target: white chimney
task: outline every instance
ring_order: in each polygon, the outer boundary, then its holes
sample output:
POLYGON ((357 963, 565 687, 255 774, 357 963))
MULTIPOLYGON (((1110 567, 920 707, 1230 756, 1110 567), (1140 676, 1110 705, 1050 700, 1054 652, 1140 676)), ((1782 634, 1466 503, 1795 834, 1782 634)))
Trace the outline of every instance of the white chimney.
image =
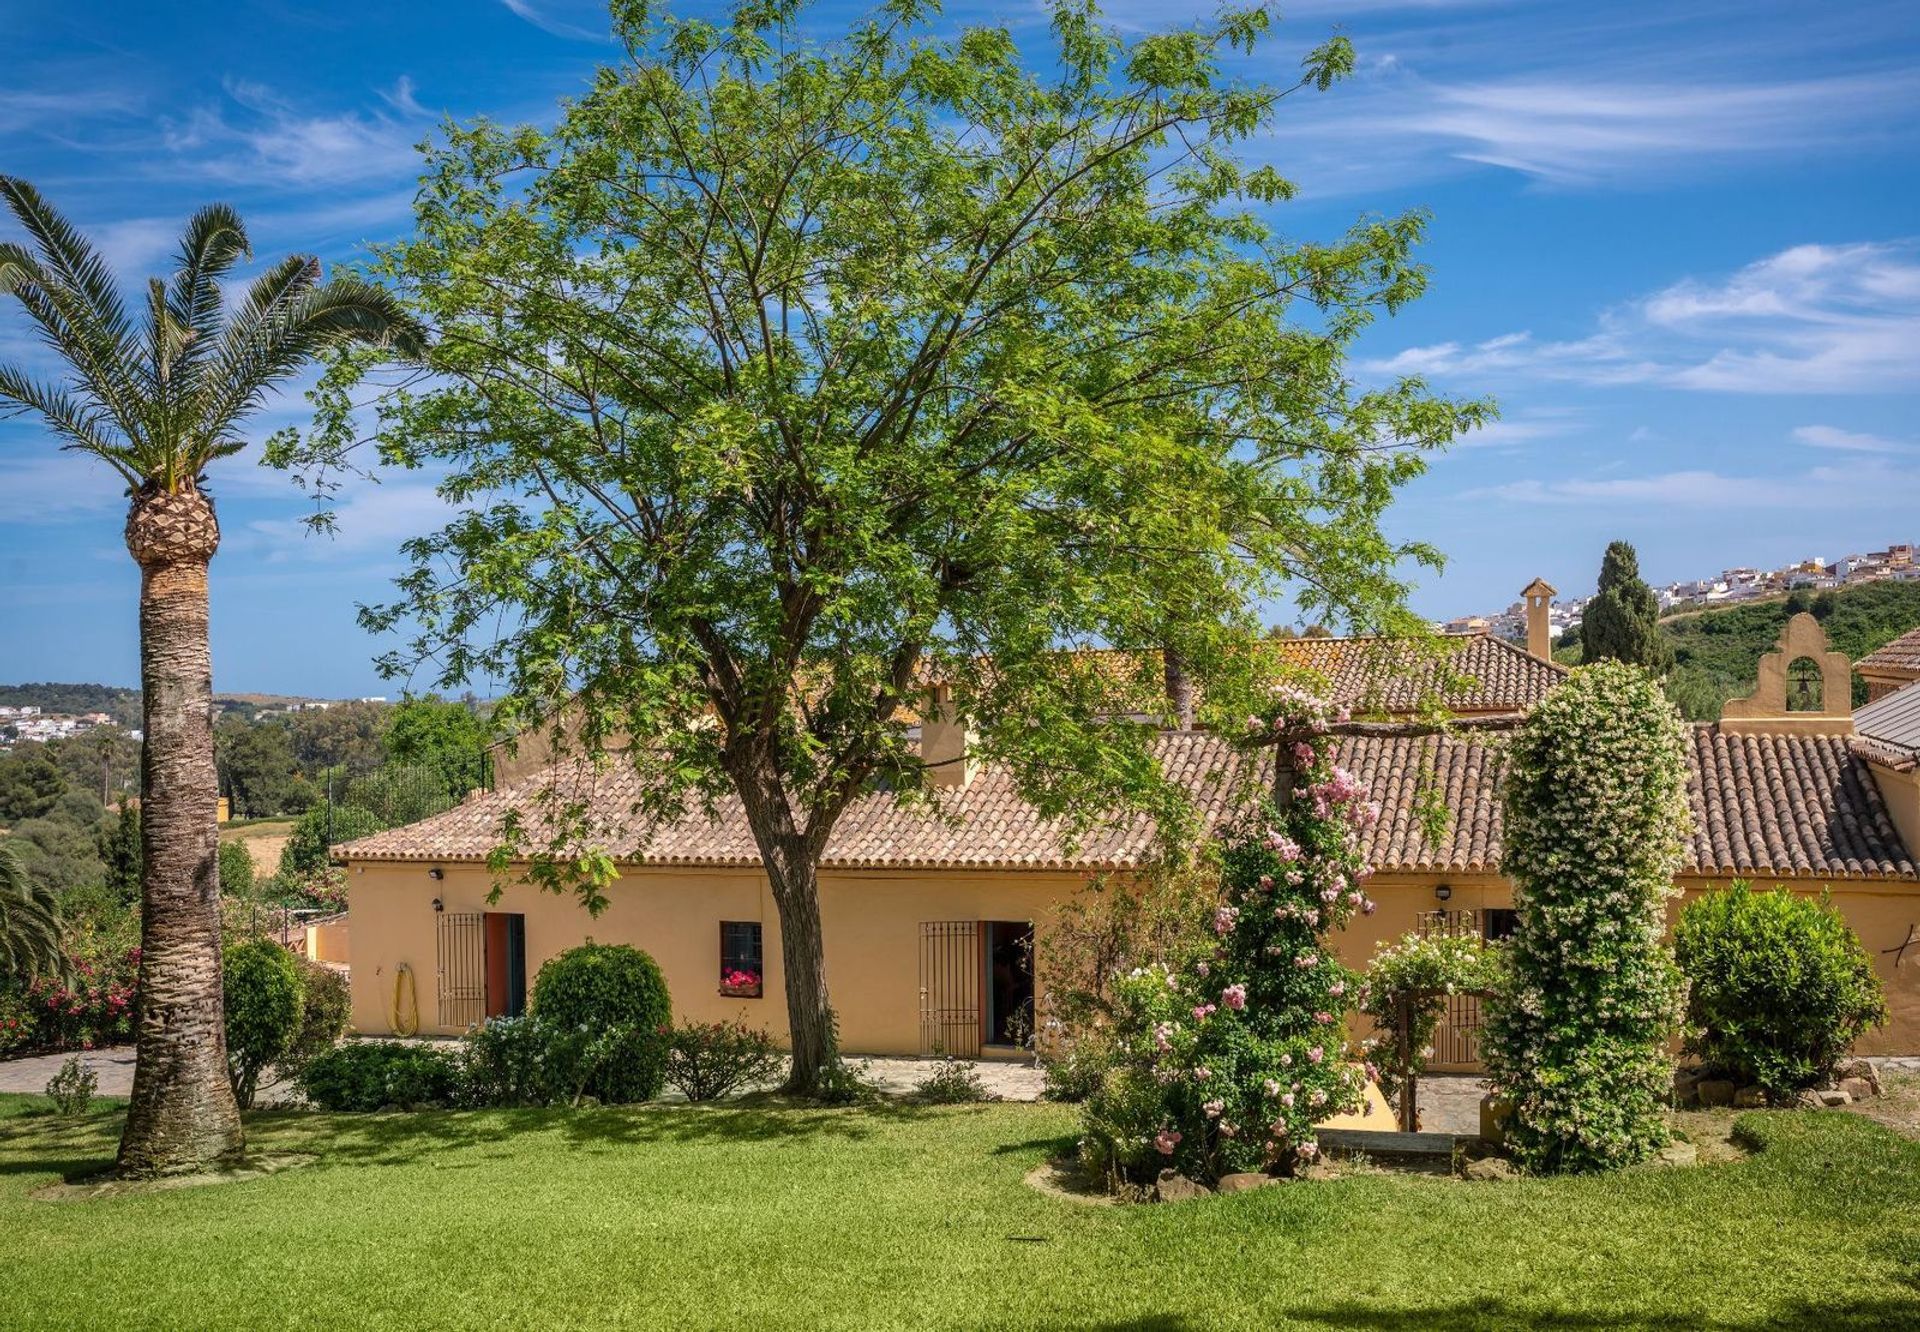
POLYGON ((1558 590, 1537 576, 1522 592, 1525 607, 1527 638, 1527 650, 1531 656, 1544 660, 1552 660, 1552 640, 1550 620, 1551 603, 1558 590))

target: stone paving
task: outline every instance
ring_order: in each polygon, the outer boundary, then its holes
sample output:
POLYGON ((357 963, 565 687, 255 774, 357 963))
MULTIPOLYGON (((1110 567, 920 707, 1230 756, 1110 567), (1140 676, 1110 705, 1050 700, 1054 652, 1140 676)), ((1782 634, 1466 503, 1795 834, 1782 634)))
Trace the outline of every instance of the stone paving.
MULTIPOLYGON (((94 1071, 98 1080, 96 1095, 122 1097, 130 1095, 134 1068, 134 1047, 126 1045, 79 1053, 82 1063, 94 1071)), ((0 1062, 0 1093, 42 1094, 48 1082, 59 1070, 69 1056, 63 1053, 27 1057, 0 1062)))

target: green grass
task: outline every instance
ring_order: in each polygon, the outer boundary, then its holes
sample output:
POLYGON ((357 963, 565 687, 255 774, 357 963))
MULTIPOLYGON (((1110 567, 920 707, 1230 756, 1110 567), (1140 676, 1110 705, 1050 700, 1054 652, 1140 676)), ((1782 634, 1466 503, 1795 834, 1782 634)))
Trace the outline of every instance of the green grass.
POLYGON ((108 1162, 120 1111, 62 1122, 22 1098, 0 1098, 0 1323, 8 1326, 385 1327, 626 1325, 755 1329, 836 1327, 1360 1328, 1920 1326, 1920 1144, 1851 1115, 1751 1115, 1763 1152, 1732 1164, 1594 1178, 1483 1184, 1373 1173, 1167 1207, 1093 1207, 1037 1194, 1021 1177, 1074 1133, 1071 1108, 1011 1105, 833 1110, 662 1107, 629 1111, 448 1113, 359 1117, 280 1113, 252 1117, 252 1143, 261 1150, 321 1152, 321 1163, 248 1182, 80 1203, 30 1202, 29 1190, 108 1162))

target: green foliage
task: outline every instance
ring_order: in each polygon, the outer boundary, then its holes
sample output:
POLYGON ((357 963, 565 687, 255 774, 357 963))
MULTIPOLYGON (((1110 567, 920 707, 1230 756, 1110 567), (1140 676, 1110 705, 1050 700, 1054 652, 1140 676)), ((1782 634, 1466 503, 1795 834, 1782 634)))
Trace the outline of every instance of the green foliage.
POLYGON ((303 1093, 318 1109, 368 1113, 390 1108, 452 1105, 461 1097, 462 1076, 458 1059, 441 1048, 420 1044, 370 1041, 346 1043, 313 1057, 298 1072, 297 1081, 303 1093))
POLYGON ((13 847, 0 842, 0 980, 55 973, 63 969, 60 916, 54 892, 29 877, 13 847))
POLYGON ((439 774, 441 797, 459 800, 470 790, 481 786, 485 751, 489 736, 474 710, 463 703, 443 701, 437 694, 406 697, 394 711, 382 743, 390 761, 439 774))
POLYGON ((1450 996, 1460 993, 1493 989, 1499 977, 1499 956, 1476 935, 1428 934, 1410 933, 1380 949, 1369 964, 1359 994, 1359 1008, 1373 1021, 1375 1032, 1363 1045, 1375 1081, 1384 1096, 1397 1101, 1409 1078, 1418 1078, 1431 1054, 1433 1035, 1450 996), (1403 1052, 1399 1030, 1402 1020, 1408 1025, 1403 1052))
POLYGON ((61 817, 57 810, 54 815, 26 820, 15 825, 8 840, 31 878, 61 895, 103 881, 106 871, 97 857, 98 825, 82 825, 61 817))
POLYGON ((97 854, 104 867, 103 885, 115 900, 128 905, 140 901, 144 860, 139 807, 129 802, 109 817, 102 826, 98 837, 97 854))
POLYGON ((1672 651, 1660 632, 1658 602, 1651 589, 1640 576, 1636 551, 1629 542, 1610 542, 1604 557, 1595 597, 1585 607, 1580 625, 1583 662, 1614 660, 1639 665, 1659 675, 1673 665, 1672 651))
POLYGON ((138 729, 142 723, 141 695, 138 690, 92 683, 33 682, 13 685, 0 684, 0 706, 37 706, 47 713, 74 715, 106 712, 121 728, 138 729))
POLYGON ((989 1101, 995 1098, 984 1086, 976 1064, 946 1056, 936 1066, 932 1072, 915 1084, 915 1097, 930 1104, 969 1104, 989 1101))
POLYGON ((255 876, 252 856, 244 842, 224 841, 219 845, 218 866, 221 893, 226 896, 245 899, 252 896, 255 876))
POLYGON ((275 719, 258 722, 231 716, 220 721, 215 730, 216 756, 222 793, 228 796, 234 818, 258 818, 290 812, 296 804, 302 808, 311 803, 311 785, 300 780, 287 726, 275 719))
POLYGON ((563 952, 543 965, 535 979, 530 1007, 533 1014, 581 1044, 573 1057, 579 1068, 576 1095, 590 1095, 607 1104, 654 1100, 664 1084, 667 1038, 671 1022, 671 1004, 665 979, 651 956, 630 946, 588 943, 563 952))
POLYGON ((1509 1141, 1524 1164, 1539 1171, 1588 1171, 1632 1164, 1650 1157, 1667 1139, 1663 1111, 1673 1075, 1667 1043, 1677 1029, 1683 984, 1664 938, 1665 910, 1688 824, 1684 730, 1656 681, 1636 666, 1603 662, 1579 668, 1537 706, 1512 740, 1505 793, 1502 871, 1513 881, 1517 928, 1507 946, 1507 976, 1487 1006, 1480 1047, 1494 1087, 1515 1106, 1509 1141))
POLYGON ((390 825, 364 809, 349 805, 335 805, 330 812, 325 806, 308 811, 297 821, 282 854, 279 872, 282 877, 302 878, 323 873, 328 869, 330 847, 381 831, 390 825))
POLYGON ((282 1062, 296 1070, 312 1059, 336 1046, 348 1028, 351 1011, 351 991, 346 977, 330 967, 303 958, 299 960, 301 1003, 299 1025, 282 1062))
POLYGON ((71 1056, 63 1062, 60 1068, 45 1086, 45 1095, 54 1102, 56 1112, 63 1117, 76 1118, 86 1115, 97 1090, 98 1075, 77 1056, 71 1056))
POLYGON ((292 1048, 301 1031, 303 1015, 302 978, 294 955, 275 941, 257 940, 227 948, 223 960, 223 985, 226 1043, 230 1077, 236 1100, 242 1109, 251 1107, 260 1074, 292 1048))
POLYGON ((304 709, 290 715, 285 722, 296 761, 304 772, 312 773, 335 767, 369 768, 379 763, 385 753, 382 738, 394 710, 383 704, 353 702, 336 704, 325 709, 304 709))
MULTIPOLYGON (((1673 647, 1677 666, 1668 684, 1685 716, 1693 720, 1716 720, 1725 699, 1747 695, 1754 688, 1760 656, 1773 650, 1791 612, 1784 600, 1713 608, 1676 615, 1662 621, 1662 628, 1673 647)), ((1856 661, 1899 635, 1920 626, 1920 583, 1884 581, 1821 591, 1812 598, 1810 608, 1828 635, 1833 648, 1856 661)), ((1855 676, 1852 703, 1856 707, 1865 702, 1865 683, 1855 676)))
POLYGON ((556 1067, 556 1027, 533 1015, 512 1018, 492 1018, 467 1032, 463 1039, 463 1102, 478 1107, 546 1106, 570 1097, 574 1089, 565 1082, 569 1069, 556 1067))
POLYGON ((1334 764, 1325 732, 1335 713, 1323 702, 1283 685, 1262 712, 1248 718, 1252 740, 1271 743, 1296 780, 1284 805, 1264 805, 1224 836, 1218 846, 1222 890, 1210 918, 1217 945, 1179 970, 1165 965, 1135 969, 1116 981, 1112 1032, 1115 1065, 1084 1105, 1082 1159, 1113 1183, 1148 1184, 1164 1166, 1202 1180, 1249 1169, 1290 1172, 1317 1156, 1314 1123, 1365 1105, 1363 1072, 1346 1061, 1343 1019, 1357 979, 1334 957, 1329 938, 1357 912, 1372 912, 1357 835, 1380 812, 1351 774, 1334 764))
POLYGON ((714 1100, 741 1089, 769 1081, 779 1073, 785 1061, 784 1054, 764 1030, 752 1028, 739 1020, 717 1023, 684 1022, 674 1028, 668 1040, 665 1077, 667 1082, 693 1102, 714 1100))
POLYGON ((60 797, 68 789, 65 776, 43 745, 23 744, 0 756, 0 824, 10 824, 43 817, 53 811, 60 797))
MULTIPOLYGON (((984 759, 1004 764, 1042 812, 1085 826, 1123 807, 1150 809, 1177 845, 1185 794, 1157 769, 1148 728, 1109 725, 1112 716, 1164 710, 1164 686, 1150 674, 1097 669, 1061 644, 1176 648, 1212 708, 1243 694, 1268 599, 1377 626, 1406 624, 1404 571, 1438 554, 1388 537, 1381 515, 1434 450, 1491 414, 1407 380, 1365 387, 1346 360, 1364 329, 1423 293, 1423 216, 1372 217, 1320 243, 1294 241, 1267 217, 1293 187, 1251 160, 1297 100, 1354 67, 1344 37, 1314 50, 1288 88, 1259 87, 1242 76, 1269 20, 1254 10, 1144 36, 1110 27, 1095 7, 1059 6, 1040 48, 1000 27, 952 32, 930 7, 895 5, 829 42, 809 5, 744 6, 719 25, 636 4, 615 11, 620 56, 551 128, 457 125, 428 153, 413 239, 379 250, 373 267, 439 335, 428 379, 380 398, 378 444, 388 462, 442 471, 450 498, 489 498, 418 542, 394 602, 364 615, 369 628, 419 630, 384 666, 402 676, 431 660, 438 688, 486 676, 506 684, 506 727, 569 719, 574 744, 592 750, 624 732, 646 811, 739 791, 785 904, 813 902, 819 849, 849 804, 879 782, 906 801, 927 797, 930 773, 905 721, 929 678, 946 681, 984 759)), ((537 883, 604 906, 603 828, 561 807, 548 837, 512 823, 503 838, 537 883)), ((363 371, 347 357, 317 389, 314 431, 276 442, 271 459, 324 476, 366 432, 354 420, 363 371)))
POLYGON ((1779 1100, 1824 1081, 1859 1036, 1887 1019, 1883 988, 1866 949, 1831 902, 1803 897, 1786 890, 1754 894, 1746 881, 1736 881, 1729 889, 1707 894, 1688 905, 1675 932, 1675 954, 1689 981, 1687 1047, 1711 1068, 1745 1084, 1757 1084, 1779 1100))

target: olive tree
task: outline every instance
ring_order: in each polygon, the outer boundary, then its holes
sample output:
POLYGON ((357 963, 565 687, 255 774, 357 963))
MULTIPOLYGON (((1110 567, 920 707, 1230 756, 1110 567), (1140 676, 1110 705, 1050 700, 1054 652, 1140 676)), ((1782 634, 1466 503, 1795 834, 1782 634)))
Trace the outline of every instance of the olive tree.
MULTIPOLYGON (((1262 600, 1288 593, 1309 610, 1381 626, 1403 617, 1396 565, 1434 552, 1389 540, 1379 520, 1399 484, 1487 407, 1438 399, 1415 381, 1356 387, 1344 358, 1364 326, 1421 293, 1420 216, 1366 220, 1326 244, 1283 239, 1270 217, 1292 188, 1277 170, 1239 160, 1293 97, 1328 88, 1354 65, 1344 39, 1313 49, 1291 87, 1244 83, 1228 66, 1270 36, 1266 10, 1229 11, 1208 25, 1138 37, 1114 33, 1090 4, 1057 3, 1038 59, 1000 27, 942 28, 928 5, 897 0, 835 41, 816 40, 801 4, 750 4, 716 24, 615 4, 622 54, 549 130, 469 124, 429 149, 414 238, 384 250, 375 265, 438 339, 424 376, 382 394, 375 434, 387 462, 439 470, 460 517, 407 547, 416 566, 368 626, 423 628, 387 665, 406 673, 432 658, 442 689, 483 673, 510 685, 502 721, 545 724, 586 753, 625 733, 644 811, 662 814, 737 795, 780 912, 794 1090, 812 1089, 833 1051, 816 873, 837 819, 876 786, 924 802, 932 784, 909 728, 936 680, 980 760, 1005 764, 1027 798, 1070 823, 1122 806, 1178 813, 1142 728, 1106 724, 1116 714, 1169 711, 1159 657, 1096 659, 1072 647, 1163 649, 1215 707, 1247 673, 1262 600)), ((613 868, 584 826, 548 837, 510 819, 497 861, 598 904, 613 868)), ((323 479, 361 438, 357 366, 344 360, 321 389, 315 430, 278 454, 323 479)))

